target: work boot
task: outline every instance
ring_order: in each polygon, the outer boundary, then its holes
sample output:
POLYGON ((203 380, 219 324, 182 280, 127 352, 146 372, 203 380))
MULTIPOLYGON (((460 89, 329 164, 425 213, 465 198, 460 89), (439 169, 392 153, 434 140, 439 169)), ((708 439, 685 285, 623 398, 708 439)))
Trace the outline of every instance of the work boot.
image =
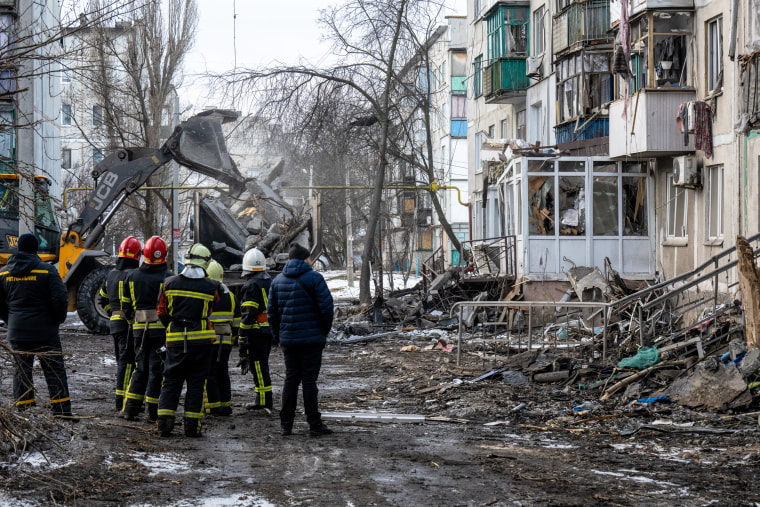
POLYGON ((184 431, 186 437, 193 438, 200 437, 201 420, 196 418, 192 418, 184 417, 184 431))
POLYGON ((160 436, 165 437, 170 436, 175 424, 175 418, 172 416, 158 416, 157 421, 157 426, 160 436))
POLYGON ((135 421, 141 411, 141 403, 139 400, 127 399, 123 410, 125 417, 128 421, 135 421))
POLYGON ((150 423, 155 423, 158 418, 158 404, 154 403, 147 403, 147 421, 150 423))
POLYGON ((292 435, 292 427, 283 425, 282 427, 281 425, 281 434, 283 437, 292 435))
POLYGON ((115 403, 114 407, 116 411, 122 411, 124 407, 124 397, 121 395, 117 395, 115 398, 115 403))
POLYGON ((223 417, 227 417, 232 415, 232 408, 228 406, 222 406, 224 407, 219 407, 219 411, 217 415, 223 417))
POLYGON ((314 437, 332 434, 333 430, 329 429, 322 421, 319 424, 311 427, 309 431, 310 436, 314 437))

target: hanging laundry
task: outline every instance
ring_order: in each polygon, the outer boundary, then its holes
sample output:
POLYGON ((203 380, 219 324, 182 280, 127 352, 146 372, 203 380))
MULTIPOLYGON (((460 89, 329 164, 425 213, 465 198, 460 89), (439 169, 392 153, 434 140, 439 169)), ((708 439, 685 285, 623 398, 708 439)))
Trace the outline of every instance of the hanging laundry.
POLYGON ((695 124, 694 128, 695 138, 695 149, 704 151, 706 158, 711 158, 713 153, 712 136, 712 111, 710 106, 707 102, 701 101, 695 101, 695 124))

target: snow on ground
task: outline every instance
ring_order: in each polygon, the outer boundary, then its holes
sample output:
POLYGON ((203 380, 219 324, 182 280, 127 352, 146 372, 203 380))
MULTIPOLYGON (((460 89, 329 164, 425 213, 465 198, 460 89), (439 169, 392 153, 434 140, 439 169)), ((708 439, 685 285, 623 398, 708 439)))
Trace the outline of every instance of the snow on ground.
MULTIPOLYGON (((336 270, 320 272, 324 277, 331 292, 335 300, 350 300, 359 298, 359 273, 355 272, 353 287, 349 287, 345 270, 336 270)), ((395 272, 393 275, 393 290, 397 290, 414 287, 422 278, 411 274, 404 284, 404 274, 395 272)), ((389 281, 386 273, 383 280, 383 287, 386 291, 390 289, 389 281)), ((370 290, 374 297, 375 289, 375 284, 371 280, 370 285, 370 290)))

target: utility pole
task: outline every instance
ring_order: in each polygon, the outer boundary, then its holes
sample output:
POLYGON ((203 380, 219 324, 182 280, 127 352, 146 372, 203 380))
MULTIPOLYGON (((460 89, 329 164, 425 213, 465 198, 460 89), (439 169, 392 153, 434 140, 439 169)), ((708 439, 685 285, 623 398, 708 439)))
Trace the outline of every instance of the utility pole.
POLYGON ((346 242, 346 261, 347 283, 348 287, 354 287, 354 281, 353 250, 352 219, 352 213, 350 205, 350 189, 348 188, 350 185, 350 176, 348 171, 346 171, 346 242))
MULTIPOLYGON (((179 273, 178 264, 178 251, 180 236, 180 231, 178 215, 178 196, 179 176, 179 165, 177 161, 173 161, 172 205, 172 268, 177 275, 179 273)), ((174 126, 179 125, 179 98, 176 88, 173 87, 174 93, 174 126)))

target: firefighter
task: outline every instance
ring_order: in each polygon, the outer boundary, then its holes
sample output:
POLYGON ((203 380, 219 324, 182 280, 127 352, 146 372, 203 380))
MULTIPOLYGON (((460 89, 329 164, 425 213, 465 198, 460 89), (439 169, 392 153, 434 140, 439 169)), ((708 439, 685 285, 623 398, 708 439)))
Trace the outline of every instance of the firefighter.
POLYGON ((55 417, 71 417, 71 406, 59 332, 59 326, 67 317, 68 297, 66 288, 54 267, 41 261, 37 254, 39 240, 32 234, 22 234, 18 240, 18 252, 10 257, 7 264, 0 274, 0 316, 7 324, 7 339, 14 353, 16 368, 13 381, 13 392, 17 409, 22 411, 35 404, 35 397, 32 373, 34 357, 38 356, 49 391, 51 407, 55 417))
POLYGON ((137 365, 125 395, 124 411, 126 419, 134 420, 140 412, 144 401, 147 406, 147 420, 152 423, 157 422, 158 406, 162 380, 162 361, 158 351, 166 342, 166 334, 164 326, 158 318, 157 305, 165 279, 174 275, 167 268, 166 260, 167 246, 163 239, 156 235, 146 240, 143 251, 143 262, 138 269, 131 271, 125 279, 126 288, 125 297, 122 301, 122 310, 129 314, 134 314, 133 337, 137 365))
POLYGON ((124 404, 124 397, 135 366, 135 352, 129 330, 131 325, 131 316, 125 314, 122 310, 121 303, 126 294, 124 282, 130 270, 138 268, 141 255, 141 244, 135 237, 131 236, 123 240, 119 247, 118 258, 114 269, 108 273, 103 286, 100 291, 101 306, 108 308, 110 315, 109 327, 114 342, 115 356, 117 365, 115 407, 116 411, 122 411, 124 404))
POLYGON ((166 356, 163 373, 164 379, 159 401, 157 426, 161 436, 165 437, 170 435, 175 423, 175 415, 183 385, 187 384, 184 411, 184 432, 187 437, 200 437, 204 386, 211 364, 212 344, 216 337, 215 333, 208 320, 212 312, 212 307, 219 299, 219 283, 208 278, 205 270, 211 259, 211 252, 203 244, 194 244, 185 256, 185 267, 181 273, 166 280, 159 301, 157 311, 160 320, 166 327, 166 356))
POLYGON ((232 415, 231 400, 231 386, 228 365, 232 344, 232 336, 237 335, 240 322, 240 311, 233 294, 223 282, 224 269, 222 265, 212 259, 207 269, 208 277, 220 283, 220 299, 213 307, 213 312, 209 319, 212 323, 217 338, 214 344, 213 361, 210 373, 206 383, 207 402, 206 406, 212 415, 227 416, 232 415))
POLYGON ((239 365, 244 376, 250 370, 254 377, 256 397, 254 403, 246 405, 247 409, 264 409, 271 411, 273 406, 271 381, 269 367, 269 359, 272 343, 272 335, 270 330, 267 316, 268 294, 271 282, 271 278, 265 269, 266 259, 262 252, 254 248, 247 251, 243 259, 243 270, 242 277, 247 279, 241 293, 241 320, 239 336, 239 365))

